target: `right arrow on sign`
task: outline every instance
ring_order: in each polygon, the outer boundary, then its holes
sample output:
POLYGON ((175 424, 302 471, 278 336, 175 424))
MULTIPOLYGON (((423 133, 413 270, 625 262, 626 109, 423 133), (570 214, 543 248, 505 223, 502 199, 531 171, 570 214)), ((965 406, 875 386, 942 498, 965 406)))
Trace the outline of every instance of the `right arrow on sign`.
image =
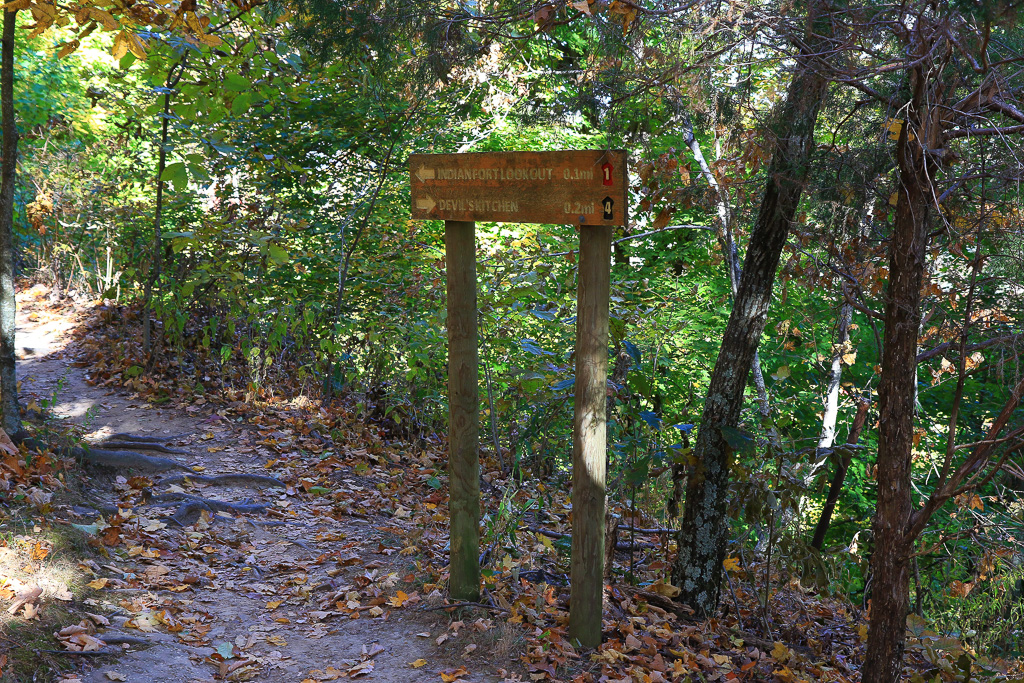
POLYGON ((610 197, 606 196, 602 201, 603 213, 603 217, 605 220, 609 220, 613 219, 613 212, 614 200, 610 197))
POLYGON ((432 198, 428 196, 424 199, 416 199, 416 207, 421 210, 430 211, 437 205, 432 198))

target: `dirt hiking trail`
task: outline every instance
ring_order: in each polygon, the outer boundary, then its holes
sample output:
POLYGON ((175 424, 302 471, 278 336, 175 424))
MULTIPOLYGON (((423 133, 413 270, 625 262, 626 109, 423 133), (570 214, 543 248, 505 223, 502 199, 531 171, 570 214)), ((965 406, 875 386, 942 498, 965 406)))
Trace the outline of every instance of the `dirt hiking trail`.
MULTIPOLYGON (((321 501, 291 486, 269 486, 260 477, 275 475, 265 464, 281 456, 262 442, 286 442, 292 435, 281 429, 271 434, 239 418, 225 417, 206 406, 157 406, 115 385, 103 386, 80 361, 75 342, 81 315, 68 308, 56 309, 35 288, 20 295, 17 347, 23 406, 51 405, 55 423, 84 425, 86 439, 93 443, 120 432, 151 438, 175 453, 151 455, 172 458, 190 469, 182 475, 92 469, 85 493, 90 505, 55 505, 52 515, 55 525, 72 523, 101 539, 91 544, 107 555, 80 565, 96 591, 80 608, 111 622, 95 636, 122 634, 144 639, 148 644, 121 644, 117 657, 69 655, 82 682, 97 683, 113 680, 185 683, 242 680, 293 682, 359 679, 400 683, 502 680, 487 669, 512 666, 503 644, 500 614, 453 623, 451 614, 429 608, 441 604, 436 587, 422 585, 420 567, 404 538, 417 532, 399 517, 374 514, 328 517, 321 501), (172 494, 246 505, 266 505, 266 511, 242 514, 227 510, 182 510, 172 494), (119 514, 114 506, 150 484, 154 501, 164 494, 173 500, 159 505, 141 505, 119 514), (188 478, 189 472, 208 477, 243 474, 260 476, 216 487, 188 478), (442 652, 437 640, 448 641, 442 652)), ((385 467, 338 477, 337 485, 368 494, 388 471, 385 467)))

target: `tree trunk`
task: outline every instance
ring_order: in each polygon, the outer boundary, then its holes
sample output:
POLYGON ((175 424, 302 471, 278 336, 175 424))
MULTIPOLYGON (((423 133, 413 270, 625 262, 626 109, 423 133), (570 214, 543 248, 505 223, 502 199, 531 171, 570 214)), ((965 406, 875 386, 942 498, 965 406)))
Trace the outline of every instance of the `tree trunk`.
POLYGON ((161 126, 160 146, 158 156, 157 178, 153 232, 153 252, 151 269, 145 285, 144 298, 143 351, 147 357, 151 352, 152 303, 153 289, 161 275, 163 254, 161 224, 162 218, 164 181, 162 177, 166 167, 166 151, 170 114, 171 89, 178 81, 172 81, 174 69, 183 62, 179 61, 171 69, 166 80, 161 126))
MULTIPOLYGON (((697 467, 687 484, 686 503, 678 541, 679 552, 673 570, 673 582, 682 590, 678 599, 705 617, 713 616, 718 606, 728 528, 725 512, 728 492, 731 454, 720 429, 738 425, 747 379, 764 327, 779 258, 801 197, 814 145, 813 134, 818 113, 829 83, 811 64, 812 57, 805 53, 800 58, 784 104, 775 117, 776 148, 768 172, 768 179, 743 266, 743 274, 710 383, 695 447, 697 467)), ((823 26, 815 26, 815 11, 824 10, 816 5, 810 7, 809 34, 827 35, 830 31, 827 15, 823 26)), ((815 38, 804 48, 820 54, 828 48, 815 38)))
POLYGON ((3 429, 9 434, 15 433, 21 427, 17 391, 15 352, 16 306, 14 283, 14 251, 13 220, 18 138, 15 116, 13 92, 14 70, 14 48, 17 11, 4 11, 0 60, 0 116, 2 120, 2 137, 0 177, 0 395, 3 429))
MULTIPOLYGON (((879 422, 877 467, 878 494, 874 524, 874 550, 871 561, 872 593, 869 634, 866 657, 862 672, 862 683, 895 683, 900 680, 905 642, 905 622, 909 609, 910 562, 908 558, 907 529, 912 510, 911 477, 918 338, 921 317, 920 294, 925 266, 930 200, 930 178, 934 177, 935 168, 928 168, 920 135, 926 135, 924 142, 936 144, 930 137, 936 134, 937 122, 925 121, 928 116, 927 78, 917 66, 910 73, 911 101, 907 111, 907 120, 897 141, 899 184, 893 234, 890 243, 889 279, 885 312, 881 375, 878 390, 879 422), (911 141, 907 132, 915 133, 911 141)), ((916 46, 924 53, 929 48, 924 40, 916 46)))
POLYGON ((852 307, 845 300, 840 310, 830 372, 827 387, 821 433, 818 444, 819 449, 831 448, 835 439, 835 434, 838 417, 838 402, 842 370, 842 360, 846 345, 849 340, 849 327, 852 315, 852 307))
MULTIPOLYGON (((816 526, 811 544, 815 548, 820 551, 823 545, 825 536, 828 530, 835 507, 842 490, 846 474, 851 463, 851 455, 844 455, 837 466, 831 482, 827 498, 816 526)), ((846 441, 849 446, 857 444, 868 414, 870 403, 867 399, 863 399, 858 402, 857 410, 846 441)))

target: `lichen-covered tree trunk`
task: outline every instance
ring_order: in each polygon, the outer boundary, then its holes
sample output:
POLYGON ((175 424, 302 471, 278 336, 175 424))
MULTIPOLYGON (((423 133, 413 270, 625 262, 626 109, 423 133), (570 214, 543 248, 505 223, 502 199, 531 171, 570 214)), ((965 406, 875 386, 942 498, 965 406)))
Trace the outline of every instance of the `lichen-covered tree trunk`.
POLYGON ((720 428, 737 426, 747 380, 765 323, 780 255, 800 200, 815 145, 813 135, 818 113, 830 81, 814 68, 814 58, 829 49, 821 36, 829 34, 828 19, 822 20, 814 13, 826 11, 816 3, 809 9, 807 52, 800 56, 784 102, 775 113, 772 131, 776 142, 762 200, 744 261, 743 273, 710 383, 694 451, 697 467, 687 484, 685 509, 678 539, 679 552, 673 568, 673 582, 682 590, 679 599, 703 616, 712 616, 718 607, 728 528, 725 512, 729 482, 730 452, 720 428))
POLYGON ((14 195, 18 136, 15 118, 13 91, 14 69, 14 50, 16 11, 4 11, 2 38, 0 49, 0 116, 2 120, 2 139, 0 169, 0 391, 3 429, 9 434, 15 433, 20 427, 15 358, 16 305, 14 283, 14 250, 13 225, 14 195))
MULTIPOLYGON (((894 683, 900 680, 905 640, 905 622, 909 609, 910 564, 908 556, 907 530, 912 510, 911 477, 918 338, 921 316, 920 295, 926 264, 931 179, 937 170, 929 167, 923 144, 938 149, 939 121, 928 121, 929 113, 937 117, 938 102, 928 103, 933 94, 927 88, 928 77, 917 66, 909 73, 911 100, 897 144, 899 183, 893 231, 889 247, 889 278, 884 319, 884 338, 878 396, 879 419, 877 466, 878 493, 873 529, 875 549, 871 556, 872 592, 869 634, 862 683, 894 683)), ((917 47, 922 54, 930 48, 923 40, 917 47)))

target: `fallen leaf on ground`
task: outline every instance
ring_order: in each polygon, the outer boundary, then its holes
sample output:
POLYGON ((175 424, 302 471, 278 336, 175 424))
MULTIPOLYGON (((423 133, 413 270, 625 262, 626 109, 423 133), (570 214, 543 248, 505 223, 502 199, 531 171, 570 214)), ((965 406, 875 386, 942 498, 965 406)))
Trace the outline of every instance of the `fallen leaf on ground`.
POLYGON ((787 646, 780 642, 775 642, 772 652, 772 657, 781 664, 785 664, 790 658, 793 655, 787 646))
POLYGON ((351 678, 355 678, 360 676, 369 675, 374 669, 374 660, 368 660, 355 665, 347 671, 347 675, 351 678))

